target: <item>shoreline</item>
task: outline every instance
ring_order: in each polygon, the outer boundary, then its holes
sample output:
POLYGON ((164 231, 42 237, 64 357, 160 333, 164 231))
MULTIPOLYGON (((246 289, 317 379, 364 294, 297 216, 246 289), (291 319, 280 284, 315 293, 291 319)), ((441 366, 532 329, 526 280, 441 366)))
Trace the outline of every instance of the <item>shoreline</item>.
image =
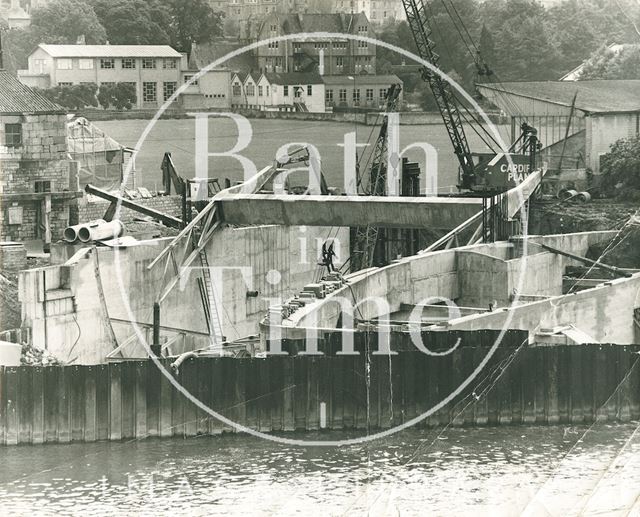
MULTIPOLYGON (((379 125, 381 112, 376 111, 364 112, 342 112, 320 113, 267 111, 243 109, 205 109, 199 111, 167 110, 160 116, 160 120, 175 119, 186 119, 191 118, 190 113, 198 112, 221 113, 235 113, 251 119, 315 121, 338 122, 351 124, 355 123, 367 126, 379 125)), ((86 118, 91 121, 150 120, 155 116, 158 110, 137 110, 125 111, 99 110, 78 110, 74 115, 86 118)), ((442 125, 442 118, 440 112, 400 111, 400 125, 442 125)), ((487 115, 494 124, 506 124, 510 122, 508 118, 493 112, 488 112, 487 115)))

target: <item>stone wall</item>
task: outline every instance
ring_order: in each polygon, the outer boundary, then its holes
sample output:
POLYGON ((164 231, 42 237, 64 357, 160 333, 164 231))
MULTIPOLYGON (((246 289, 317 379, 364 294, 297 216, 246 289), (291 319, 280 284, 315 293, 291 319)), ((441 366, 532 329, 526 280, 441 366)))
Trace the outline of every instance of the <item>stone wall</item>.
POLYGON ((39 159, 35 160, 25 159, 0 159, 0 166, 2 170, 0 177, 0 192, 8 194, 16 193, 23 194, 36 192, 36 181, 51 181, 50 190, 56 192, 75 190, 70 184, 70 162, 64 159, 60 160, 39 159))
POLYGON ((0 115, 0 160, 56 160, 63 159, 66 155, 67 150, 66 139, 66 114, 25 114, 23 115, 0 115), (4 133, 6 124, 18 124, 22 125, 22 145, 18 147, 8 147, 4 145, 6 141, 4 133))
MULTIPOLYGON (((37 222, 38 218, 37 214, 40 209, 42 202, 41 200, 23 200, 19 201, 2 201, 2 218, 0 222, 0 240, 26 241, 40 238, 40 233, 37 222), (22 222, 17 224, 10 224, 9 211, 20 207, 22 214, 22 222)), ((68 200, 57 199, 53 198, 51 204, 51 211, 49 217, 52 239, 54 241, 62 237, 63 232, 69 223, 69 215, 70 209, 68 200)))
MULTIPOLYGON (((89 202, 86 197, 79 199, 77 205, 71 207, 70 224, 77 224, 103 218, 103 217, 111 202, 100 199, 89 202)), ((134 200, 141 205, 164 213, 176 217, 181 218, 182 212, 182 204, 180 196, 175 195, 171 196, 159 196, 151 198, 134 200)), ((144 217, 144 215, 131 209, 121 207, 118 219, 125 223, 133 221, 135 218, 144 217)))
POLYGON ((0 243, 0 268, 4 271, 8 270, 11 271, 16 271, 24 269, 26 266, 26 248, 22 243, 8 242, 0 243))

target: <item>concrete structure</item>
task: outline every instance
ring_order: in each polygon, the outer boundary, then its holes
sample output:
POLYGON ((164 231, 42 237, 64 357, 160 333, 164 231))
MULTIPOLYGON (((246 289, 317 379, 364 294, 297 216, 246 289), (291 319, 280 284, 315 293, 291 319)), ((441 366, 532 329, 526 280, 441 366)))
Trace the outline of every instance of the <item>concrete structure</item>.
MULTIPOLYGON (((78 364, 93 364, 104 362, 106 355, 133 335, 132 318, 148 330, 152 322, 153 304, 163 284, 163 268, 146 269, 150 262, 172 239, 166 238, 140 242, 135 245, 117 249, 103 247, 82 249, 61 265, 24 271, 20 273, 19 296, 22 303, 23 325, 31 329, 34 344, 49 351, 63 361, 78 364), (125 293, 129 296, 133 315, 126 310, 117 278, 116 267, 121 269, 125 293)), ((268 306, 267 299, 285 299, 312 280, 317 269, 319 249, 329 230, 321 227, 304 231, 294 227, 261 226, 249 228, 226 228, 215 235, 206 248, 209 262, 223 269, 222 284, 215 285, 224 335, 231 340, 257 333, 259 321, 268 306), (272 283, 266 273, 277 270, 281 281, 272 283), (247 296, 250 291, 258 291, 258 296, 247 296), (301 238, 309 244, 304 246, 299 243, 301 238)), ((162 303, 163 340, 181 336, 172 349, 175 353, 208 346, 208 335, 196 280, 201 273, 197 268, 162 303)), ((128 358, 147 355, 136 339, 122 351, 128 358)), ((348 231, 344 230, 338 236, 348 248, 348 231)))
POLYGON ((588 168, 598 175, 600 168, 600 157, 608 152, 611 145, 619 139, 640 134, 640 80, 599 80, 589 81, 530 82, 494 84, 479 84, 478 89, 483 96, 512 117, 512 132, 516 133, 523 120, 538 129, 541 141, 546 148, 563 141, 567 129, 572 100, 577 92, 576 110, 569 129, 569 136, 579 142, 575 143, 576 149, 574 154, 565 156, 568 166, 576 169, 576 161, 584 168, 588 168))
POLYGON ((22 241, 40 239, 49 242, 60 235, 69 222, 69 206, 72 199, 81 195, 78 191, 77 180, 68 160, 66 139, 67 135, 66 114, 62 108, 26 86, 8 72, 0 70, 0 177, 0 240, 22 241))
MULTIPOLYGON (((189 87, 180 95, 181 103, 184 109, 230 109, 232 101, 231 94, 231 79, 232 73, 227 68, 217 68, 208 71, 198 78, 191 82, 189 87)), ((200 70, 184 70, 181 72, 182 82, 187 84, 200 70)))
MULTIPOLYGON (((256 49, 257 65, 259 70, 266 73, 299 72, 317 72, 322 67, 324 75, 334 75, 368 73, 375 74, 376 68, 376 50, 374 46, 361 41, 314 38, 302 38, 298 40, 279 41, 256 49)), ((365 14, 295 14, 279 15, 274 13, 267 16, 261 23, 252 39, 259 40, 285 35, 301 33, 324 32, 343 33, 374 38, 375 34, 365 14)))
POLYGON ((186 57, 169 46, 162 45, 57 45, 40 44, 31 54, 28 59, 28 70, 18 70, 19 79, 25 84, 42 88, 87 83, 93 83, 99 85, 107 83, 130 83, 135 85, 137 97, 136 108, 159 108, 175 92, 182 79, 181 70, 187 68, 186 57))
POLYGON ((477 198, 411 197, 395 197, 387 196, 377 199, 365 196, 280 195, 262 194, 228 194, 224 191, 216 198, 224 223, 241 225, 252 224, 271 224, 325 226, 364 226, 418 228, 453 229, 482 210, 482 200, 477 198))
MULTIPOLYGON (((359 320, 376 320, 380 324, 387 322, 428 330, 471 330, 508 328, 528 331, 532 342, 571 329, 588 343, 640 344, 640 330, 634 322, 634 312, 640 308, 640 273, 608 282, 573 294, 564 294, 563 276, 566 266, 577 264, 571 259, 544 251, 535 243, 542 243, 584 257, 590 246, 607 241, 616 235, 612 231, 529 237, 527 255, 523 256, 521 242, 482 244, 429 253, 402 259, 388 266, 356 273, 347 279, 349 284, 320 299, 306 298, 306 305, 284 319, 281 328, 284 338, 302 338, 308 328, 334 329, 343 313, 340 297, 359 303, 359 320), (387 301, 386 308, 366 301, 376 297, 387 301), (444 298, 456 304, 451 308, 440 303, 444 298), (417 318, 410 318, 408 313, 417 308, 417 318)), ((262 331, 266 335, 270 322, 266 320, 262 331)), ((572 339, 570 332, 565 338, 572 339)))

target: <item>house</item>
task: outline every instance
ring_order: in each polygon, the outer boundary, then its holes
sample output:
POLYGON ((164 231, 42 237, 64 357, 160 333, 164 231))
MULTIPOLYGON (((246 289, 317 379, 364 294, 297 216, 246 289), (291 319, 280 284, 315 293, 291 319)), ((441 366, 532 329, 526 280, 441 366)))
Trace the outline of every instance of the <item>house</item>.
POLYGON ((590 81, 577 81, 521 82, 482 84, 477 85, 479 93, 511 117, 512 142, 522 122, 526 121, 537 129, 539 138, 543 146, 543 155, 552 170, 558 168, 561 155, 563 167, 583 170, 590 169, 595 175, 599 174, 601 156, 609 151, 611 144, 622 138, 640 134, 640 80, 594 80, 590 81), (573 100, 575 95, 575 108, 571 117, 573 100))
MULTIPOLYGON (((327 108, 335 108, 360 109, 364 108, 379 109, 385 107, 385 100, 388 88, 393 84, 404 84, 396 75, 354 75, 347 76, 322 76, 325 87, 325 101, 327 108)), ((398 101, 402 103, 402 93, 398 101)))
MULTIPOLYGON (((265 73, 314 72, 322 70, 323 75, 364 74, 376 74, 376 47, 367 42, 345 39, 313 37, 302 37, 298 40, 275 41, 259 47, 255 51, 258 68, 265 73)), ((256 40, 263 40, 290 34, 321 32, 341 33, 374 38, 375 34, 370 25, 369 21, 364 13, 352 14, 292 14, 282 15, 272 12, 261 23, 256 34, 256 40)))
POLYGON ((283 74, 269 73, 265 74, 264 76, 270 86, 271 98, 272 105, 280 110, 288 110, 289 106, 294 111, 303 112, 322 113, 326 112, 325 97, 325 85, 321 76, 313 71, 308 73, 281 73, 283 74))
POLYGON ((136 108, 160 108, 175 92, 181 80, 181 70, 186 68, 186 57, 167 45, 60 45, 40 44, 31 54, 28 59, 28 70, 18 70, 18 77, 25 85, 43 88, 88 83, 100 85, 111 83, 129 83, 135 86, 137 97, 136 108))
POLYGON ((44 248, 47 252, 51 240, 61 237, 64 229, 69 223, 69 208, 74 200, 82 195, 79 190, 77 177, 67 156, 67 123, 65 110, 24 84, 8 72, 0 70, 0 176, 0 240, 26 241, 41 239, 44 243, 44 248))
POLYGON ((323 79, 318 73, 287 73, 277 74, 273 73, 261 74, 234 74, 231 81, 232 99, 233 108, 240 108, 264 111, 282 111, 322 113, 326 111, 325 100, 325 89, 323 79))

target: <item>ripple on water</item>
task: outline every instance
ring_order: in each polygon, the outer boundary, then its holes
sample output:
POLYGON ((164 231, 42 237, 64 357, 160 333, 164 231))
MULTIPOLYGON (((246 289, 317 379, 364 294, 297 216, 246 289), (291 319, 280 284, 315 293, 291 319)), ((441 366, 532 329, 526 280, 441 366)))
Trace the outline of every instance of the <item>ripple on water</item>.
MULTIPOLYGON (((563 427, 476 429, 447 429, 446 440, 438 440, 438 432, 413 429, 372 444, 340 448, 310 448, 290 447, 245 436, 206 437, 187 440, 155 440, 121 443, 74 444, 61 446, 5 448, 3 452, 6 457, 0 476, 0 507, 5 515, 47 514, 92 515, 120 514, 159 515, 188 513, 194 515, 355 514, 375 512, 419 515, 426 510, 435 515, 490 513, 515 516, 527 504, 557 467, 561 469, 560 481, 549 489, 550 498, 572 489, 579 501, 594 489, 584 469, 597 473, 605 469, 636 426, 601 426, 572 447, 586 429, 574 428, 569 441, 563 427)), ((628 454, 638 454, 640 443, 632 443, 628 454)), ((326 439, 326 433, 309 438, 326 439)))

